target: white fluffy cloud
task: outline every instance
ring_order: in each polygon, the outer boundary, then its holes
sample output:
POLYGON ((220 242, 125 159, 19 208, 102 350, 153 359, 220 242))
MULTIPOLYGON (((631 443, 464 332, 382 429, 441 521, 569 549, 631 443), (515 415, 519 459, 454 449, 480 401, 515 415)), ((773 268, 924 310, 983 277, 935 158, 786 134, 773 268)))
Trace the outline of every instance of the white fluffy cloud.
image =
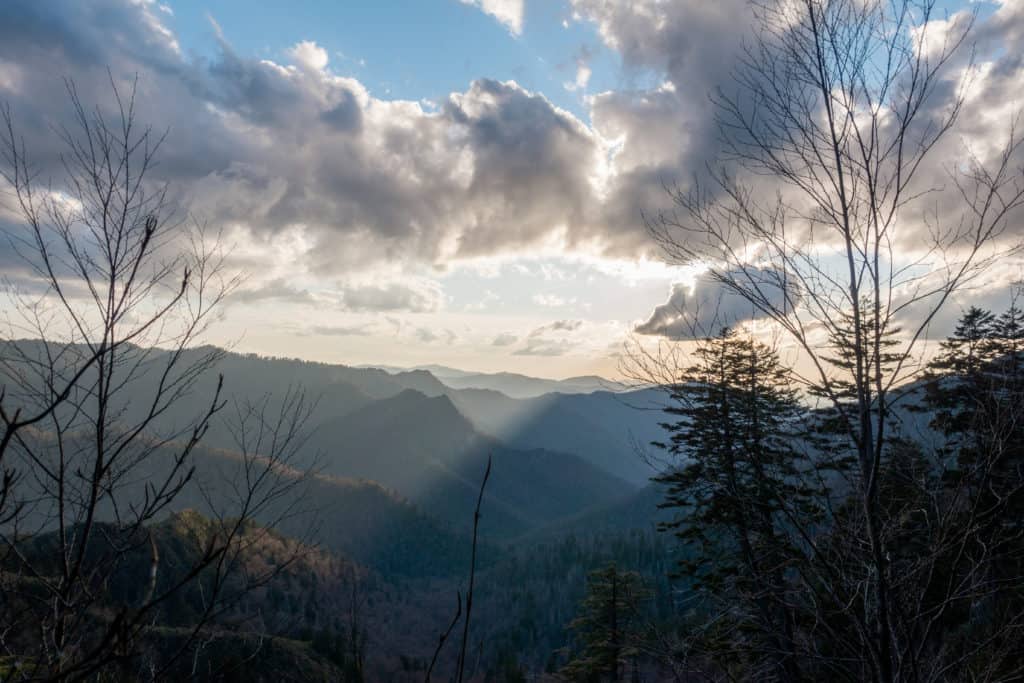
POLYGON ((301 68, 313 71, 320 71, 326 68, 328 61, 328 55, 326 50, 318 45, 313 41, 301 41, 286 52, 295 64, 301 68))
MULTIPOLYGON (((383 266, 411 273, 427 272, 459 260, 538 249, 630 252, 643 239, 638 220, 609 231, 595 202, 592 169, 602 153, 600 141, 585 123, 515 83, 481 79, 443 99, 435 109, 417 102, 374 98, 360 82, 332 71, 324 48, 310 41, 297 43, 278 60, 243 57, 221 36, 216 58, 192 60, 183 55, 161 15, 147 5, 123 0, 58 1, 47 3, 14 0, 0 5, 0 71, 0 97, 8 103, 42 173, 59 176, 57 148, 50 126, 66 122, 62 76, 73 78, 90 102, 111 111, 107 66, 122 87, 139 73, 139 120, 170 131, 169 142, 162 151, 159 170, 194 214, 225 228, 247 249, 247 268, 261 275, 277 260, 283 235, 302 247, 288 253, 292 269, 278 277, 331 279, 375 272, 383 266)), ((514 8, 487 5, 507 18, 514 8)))
POLYGON ((511 33, 518 36, 522 32, 524 16, 524 0, 460 0, 465 4, 476 6, 484 12, 492 16, 508 28, 511 33))

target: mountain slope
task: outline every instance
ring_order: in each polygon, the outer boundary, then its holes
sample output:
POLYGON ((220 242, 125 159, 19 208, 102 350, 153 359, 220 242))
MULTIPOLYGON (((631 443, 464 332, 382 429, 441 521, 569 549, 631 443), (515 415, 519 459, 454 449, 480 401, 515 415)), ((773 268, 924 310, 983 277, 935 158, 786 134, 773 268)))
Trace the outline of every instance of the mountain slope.
POLYGON ((605 505, 586 511, 573 517, 560 520, 531 534, 529 538, 558 538, 567 534, 590 535, 612 534, 633 531, 654 531, 659 522, 666 522, 672 519, 673 512, 659 509, 658 505, 664 501, 664 488, 660 485, 652 483, 639 490, 633 492, 605 505))
POLYGON ((539 448, 575 454, 595 466, 635 485, 643 485, 655 472, 637 451, 637 446, 646 447, 651 440, 661 437, 663 393, 650 390, 620 394, 606 392, 572 395, 551 394, 532 399, 512 399, 498 392, 472 389, 448 393, 456 407, 472 422, 476 429, 503 442, 512 448, 523 449, 539 448))
POLYGON ((488 455, 493 456, 493 471, 486 490, 483 530, 507 537, 606 502, 632 489, 627 483, 603 471, 575 455, 541 449, 520 450, 507 447, 496 440, 478 433, 448 396, 429 397, 409 389, 396 396, 373 403, 342 418, 319 425, 309 444, 324 453, 324 472, 335 475, 371 479, 399 492, 426 510, 459 526, 471 523, 473 509, 488 455))
MULTIPOLYGON (((587 395, 550 395, 522 402, 488 390, 448 388, 424 370, 390 374, 382 370, 226 353, 210 366, 184 399, 173 402, 152 426, 165 435, 180 434, 214 399, 219 374, 225 379, 221 398, 227 406, 210 424, 202 445, 231 452, 236 448, 230 422, 239 408, 255 402, 266 415, 275 416, 288 390, 302 390, 314 405, 308 426, 313 432, 294 466, 306 467, 322 452, 325 474, 380 482, 438 518, 463 528, 471 524, 473 507, 487 455, 493 454, 496 472, 489 486, 484 528, 506 537, 607 502, 631 488, 621 480, 644 483, 625 431, 615 421, 621 419, 611 411, 594 420, 568 400, 596 401, 610 392, 587 395)), ((168 354, 164 350, 139 350, 153 362, 140 370, 112 408, 134 421, 146 414, 168 354)), ((214 349, 196 348, 183 353, 182 367, 204 360, 214 349)), ((24 342, 25 347, 43 356, 38 342, 24 342)))
POLYGON ((437 365, 425 365, 416 369, 427 371, 448 387, 454 389, 483 389, 500 392, 512 398, 533 398, 550 393, 583 394, 599 391, 617 391, 625 388, 621 384, 596 376, 581 376, 558 380, 533 377, 515 373, 504 372, 494 373, 474 373, 437 365))

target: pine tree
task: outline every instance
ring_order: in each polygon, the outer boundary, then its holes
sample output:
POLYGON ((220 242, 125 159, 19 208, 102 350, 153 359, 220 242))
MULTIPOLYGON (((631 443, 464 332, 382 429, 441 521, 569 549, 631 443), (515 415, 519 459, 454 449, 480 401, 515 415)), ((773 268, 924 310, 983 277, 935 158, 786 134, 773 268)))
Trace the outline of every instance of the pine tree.
POLYGON ((667 411, 677 419, 663 425, 671 437, 668 443, 657 443, 677 457, 679 465, 656 479, 668 487, 662 507, 679 511, 675 519, 660 528, 673 532, 684 547, 676 575, 726 606, 738 629, 750 633, 745 639, 753 654, 782 678, 796 678, 796 663, 781 653, 790 651, 794 628, 790 609, 786 605, 786 573, 801 552, 788 533, 795 515, 805 522, 815 516, 816 489, 803 483, 810 465, 798 451, 802 411, 791 376, 772 348, 724 329, 720 336, 700 341, 695 352, 696 362, 686 371, 673 392, 677 404, 667 411))
MULTIPOLYGON (((934 412, 931 426, 947 440, 942 451, 945 493, 958 525, 970 531, 966 543, 956 551, 957 562, 950 561, 941 569, 963 584, 975 586, 979 597, 972 598, 969 605, 948 613, 945 620, 948 633, 972 633, 980 642, 991 637, 994 651, 1015 652, 1010 661, 1024 657, 1024 650, 1018 640, 1015 651, 999 639, 1007 624, 1015 624, 1024 610, 1024 597, 1018 588, 1024 571, 1024 367, 1024 312, 1013 303, 1001 316, 973 307, 964 313, 950 338, 941 344, 941 353, 930 363, 923 405, 934 412), (993 590, 1004 585, 1008 590, 993 590)), ((972 665, 985 669, 987 648, 981 648, 972 665)), ((960 642, 952 638, 948 646, 956 648, 960 642)))
POLYGON ((603 568, 592 572, 588 576, 587 592, 576 617, 569 625, 569 630, 573 632, 576 648, 567 648, 571 656, 559 673, 568 680, 584 683, 597 683, 601 681, 620 681, 625 670, 631 663, 635 673, 641 632, 640 613, 641 605, 650 596, 638 572, 620 570, 614 562, 603 568))
POLYGON ((996 489, 1009 497, 1017 520, 1021 520, 1022 505, 1020 489, 1024 486, 1024 404, 1024 310, 1017 307, 1015 300, 1008 309, 995 320, 985 348, 990 359, 991 372, 994 377, 990 423, 995 425, 994 432, 1001 441, 997 446, 1001 453, 994 472, 996 489))
POLYGON ((1024 312, 1014 304, 998 317, 974 306, 961 317, 952 336, 940 344, 941 351, 930 364, 924 403, 934 414, 930 425, 946 437, 951 478, 967 478, 973 491, 988 490, 998 496, 1008 495, 1021 485, 1019 469, 1024 460, 1024 422, 1019 419, 1024 398, 1024 312))
MULTIPOLYGON (((853 426, 857 421, 858 398, 856 388, 860 384, 867 392, 864 398, 869 410, 876 415, 880 409, 885 410, 888 418, 888 405, 882 405, 874 393, 879 380, 888 377, 902 357, 899 336, 901 328, 876 319, 869 299, 863 299, 860 306, 860 353, 858 353, 856 327, 852 312, 839 314, 829 336, 830 353, 822 355, 823 361, 833 368, 830 381, 811 387, 810 395, 823 399, 827 408, 817 411, 818 430, 825 434, 841 436, 855 445, 861 438, 853 426), (856 379, 858 355, 862 358, 863 382, 858 383, 856 379)), ((837 455, 832 462, 836 469, 846 470, 854 466, 854 460, 837 455)), ((819 441, 819 448, 835 447, 834 438, 831 442, 819 441)))
POLYGON ((928 407, 934 411, 931 426, 950 439, 952 447, 961 451, 961 460, 966 460, 967 450, 972 452, 981 445, 964 442, 977 434, 978 428, 985 421, 983 404, 991 392, 986 371, 995 349, 993 335, 996 319, 990 311, 971 306, 959 320, 952 335, 940 344, 940 352, 930 363, 928 368, 925 400, 928 407))

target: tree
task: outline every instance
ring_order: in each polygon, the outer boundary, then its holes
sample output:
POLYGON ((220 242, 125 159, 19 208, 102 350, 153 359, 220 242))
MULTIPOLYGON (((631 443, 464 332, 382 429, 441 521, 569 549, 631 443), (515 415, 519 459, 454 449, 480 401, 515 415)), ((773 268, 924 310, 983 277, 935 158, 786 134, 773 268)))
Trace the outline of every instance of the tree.
POLYGON ((972 306, 962 315, 952 335, 940 344, 940 353, 929 363, 922 404, 931 414, 930 427, 946 436, 947 479, 959 478, 975 493, 995 487, 1003 496, 1013 491, 1018 483, 1007 481, 996 482, 993 478, 1012 476, 1022 456, 1020 445, 1024 439, 1024 430, 1018 418, 1020 402, 1024 395, 1024 376, 1021 372, 1021 312, 1014 303, 998 318, 986 310, 972 306))
MULTIPOLYGON (((973 613, 953 612, 950 620, 1001 641, 1019 636, 1022 626, 1019 616, 1024 610, 1024 525, 1020 522, 1024 506, 1024 424, 1020 419, 1024 389, 1020 350, 1021 313, 1014 300, 1006 311, 998 317, 974 306, 963 314, 952 336, 941 345, 942 353, 931 361, 922 403, 932 416, 930 426, 946 437, 942 474, 943 487, 964 528, 971 529, 962 551, 973 560, 965 566, 950 562, 951 570, 958 573, 961 581, 975 586, 979 594, 973 613)), ((1021 650, 1003 641, 995 654, 986 649, 973 663, 977 668, 1018 673, 1012 662, 1021 661, 1021 650)))
POLYGON ((8 325, 0 344, 0 420, 0 467, 4 472, 0 497, 0 648, 19 663, 11 680, 84 680, 103 674, 131 677, 145 665, 154 678, 193 643, 221 610, 280 569, 253 573, 241 564, 244 551, 263 537, 253 520, 270 523, 290 513, 289 494, 303 479, 287 468, 300 447, 311 406, 301 391, 289 391, 271 411, 269 400, 235 401, 228 412, 221 377, 211 395, 195 397, 199 381, 213 370, 223 351, 198 344, 221 303, 239 281, 227 271, 224 249, 199 226, 176 218, 166 188, 150 177, 164 137, 136 120, 136 86, 118 87, 111 76, 112 106, 89 111, 68 83, 73 125, 54 130, 63 145, 59 179, 40 179, 8 108, 3 111, 3 177, 23 224, 7 235, 23 265, 8 287, 8 325), (188 592, 200 598, 180 647, 154 662, 141 661, 141 646, 161 612, 188 592), (199 450, 209 426, 223 417, 235 429, 238 453, 219 480, 199 450), (153 524, 186 506, 202 508, 206 516, 185 516, 175 541, 195 545, 181 566, 170 561, 153 524), (134 593, 119 584, 128 578, 145 588, 134 593))
POLYGON ((675 404, 665 410, 676 420, 663 425, 672 439, 659 445, 672 453, 677 465, 654 479, 667 487, 662 507, 678 511, 674 519, 660 528, 673 531, 683 545, 678 573, 690 589, 707 597, 708 619, 746 633, 742 639, 730 639, 721 652, 712 638, 703 645, 713 658, 736 665, 742 657, 749 673, 765 667, 781 678, 794 681, 799 677, 798 664, 789 653, 793 653, 794 615, 786 574, 803 551, 790 536, 793 518, 808 527, 817 517, 818 491, 804 482, 814 473, 809 459, 797 449, 804 415, 789 374, 772 348, 726 329, 719 336, 699 341, 694 352, 695 361, 672 388, 675 404))
POLYGON ((570 657, 568 662, 560 671, 560 675, 570 680, 588 683, 599 681, 620 681, 624 670, 631 662, 636 672, 636 660, 640 652, 640 605, 647 597, 647 592, 639 573, 620 570, 613 562, 604 568, 591 572, 588 577, 587 594, 580 606, 576 618, 568 625, 575 639, 575 648, 569 648, 570 657))
MULTIPOLYGON (((931 157, 958 121, 972 68, 959 68, 972 21, 951 22, 948 32, 935 29, 933 0, 798 0, 756 4, 757 30, 735 75, 734 90, 714 93, 727 166, 709 169, 709 179, 672 192, 676 210, 649 217, 646 225, 670 258, 709 265, 709 276, 730 293, 742 298, 802 351, 800 381, 823 397, 837 415, 843 438, 823 457, 853 457, 848 489, 857 508, 833 539, 844 539, 831 556, 813 543, 817 590, 829 594, 831 605, 858 604, 849 654, 832 661, 836 675, 859 680, 921 680, 945 674, 961 659, 931 639, 935 615, 925 607, 926 566, 915 580, 895 574, 880 486, 890 465, 897 387, 920 374, 919 350, 930 326, 949 298, 1017 246, 1007 241, 1006 226, 1024 201, 1024 182, 1015 165, 1021 142, 1011 123, 1008 140, 999 152, 984 160, 970 152, 950 166, 948 181, 957 203, 930 217, 921 209, 936 184, 925 176, 931 157), (851 355, 848 368, 830 364, 829 340, 839 339, 851 355), (902 327, 899 347, 882 352, 890 331, 902 327)), ((946 545, 968 533, 940 514, 943 527, 930 526, 930 543, 946 545)), ((947 598, 954 602, 973 599, 953 585, 947 598)), ((830 614, 822 613, 816 623, 827 627, 830 614)))

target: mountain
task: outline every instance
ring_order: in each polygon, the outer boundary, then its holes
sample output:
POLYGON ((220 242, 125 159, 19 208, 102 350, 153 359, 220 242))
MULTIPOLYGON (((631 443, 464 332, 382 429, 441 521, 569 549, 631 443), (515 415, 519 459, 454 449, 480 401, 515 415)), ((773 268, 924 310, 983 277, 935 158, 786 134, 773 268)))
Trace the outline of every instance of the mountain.
POLYGON ((671 521, 673 512, 659 509, 658 505, 664 501, 665 495, 664 486, 652 482, 645 487, 604 505, 583 512, 578 515, 560 520, 529 535, 528 539, 541 539, 558 538, 571 534, 599 537, 603 535, 637 531, 652 532, 656 531, 658 523, 671 521))
POLYGON ((621 393, 599 392, 572 395, 552 394, 532 399, 514 399, 495 391, 471 389, 448 393, 457 408, 479 431, 495 438, 512 448, 523 449, 539 448, 574 453, 596 467, 638 486, 645 484, 657 471, 645 459, 642 452, 650 442, 664 435, 659 423, 663 420, 664 393, 654 390, 621 393))
POLYGON ((485 492, 482 528, 485 532, 508 537, 606 502, 632 491, 631 485, 575 455, 540 448, 518 449, 508 447, 492 437, 479 434, 449 396, 430 397, 411 389, 395 396, 372 403, 340 419, 326 422, 316 429, 307 446, 322 451, 324 473, 373 480, 395 490, 432 514, 460 527, 469 525, 488 455, 493 458, 492 473, 485 492))
MULTIPOLYGON (((281 532, 297 538, 307 539, 323 548, 352 559, 385 575, 413 577, 448 576, 461 572, 469 562, 470 539, 466 534, 375 483, 321 475, 312 479, 307 486, 297 488, 296 495, 301 497, 303 513, 283 520, 277 525, 281 532)), ((498 554, 497 550, 482 540, 481 561, 484 565, 498 554)), ((269 522, 274 516, 271 511, 263 519, 269 522)))
MULTIPOLYGON (((444 521, 432 510, 421 508, 377 483, 291 469, 283 465, 255 489, 256 506, 249 509, 254 522, 272 526, 287 536, 335 552, 387 575, 415 577, 442 576, 461 571, 468 561, 470 542, 466 530, 444 521)), ((120 512, 138 508, 154 493, 152 488, 169 481, 180 482, 181 488, 155 519, 191 509, 208 516, 236 517, 240 512, 240 497, 250 490, 244 483, 263 473, 259 462, 248 472, 240 455, 232 451, 199 447, 193 451, 190 471, 177 470, 171 478, 172 466, 181 449, 165 444, 132 465, 131 476, 118 479, 113 489, 120 512)), ((19 519, 19 533, 47 533, 56 527, 56 511, 44 505, 29 505, 19 519)), ((75 501, 87 500, 89 482, 75 478, 66 483, 67 497, 75 501)), ((88 463, 90 453, 76 454, 74 434, 65 434, 65 442, 69 447, 69 466, 78 469, 83 456, 88 463)), ((101 523, 119 518, 107 496, 100 500, 96 517, 101 523)), ((42 432, 26 432, 23 438, 32 440, 37 452, 46 448, 53 436, 42 432)), ((46 486, 26 477, 21 494, 30 499, 38 494, 37 487, 46 486)), ((481 559, 485 563, 498 552, 485 539, 481 545, 481 559)), ((15 452, 10 463, 25 472, 32 464, 15 452)), ((81 507, 75 504, 64 513, 70 523, 79 521, 81 507)), ((471 520, 471 507, 461 519, 471 520)), ((486 510, 497 517, 498 510, 486 510)))
POLYGON ((321 450, 325 454, 324 471, 331 474, 374 480, 392 488, 412 493, 421 481, 419 472, 425 468, 448 465, 460 459, 463 454, 481 447, 486 448, 468 420, 459 413, 447 396, 430 397, 413 389, 406 389, 397 395, 373 402, 351 413, 319 425, 311 436, 309 447, 321 450))
MULTIPOLYGON (((225 600, 213 614, 202 637, 193 643, 190 624, 195 624, 206 606, 208 594, 193 581, 156 606, 141 634, 141 666, 184 652, 164 675, 170 680, 321 681, 351 681, 353 630, 363 642, 360 680, 422 681, 423 671, 407 672, 408 660, 429 658, 448 619, 449 598, 458 588, 458 580, 469 561, 440 578, 389 577, 328 548, 304 545, 278 531, 247 524, 238 535, 238 557, 233 559, 223 582, 225 600), (252 582, 239 600, 231 597, 247 578, 252 582)), ((171 587, 200 562, 214 526, 207 517, 194 510, 184 510, 144 529, 131 530, 105 523, 95 526, 87 564, 109 561, 109 546, 127 549, 96 594, 104 605, 138 604, 153 579, 159 593, 171 587), (150 547, 158 548, 155 572, 150 547)), ((0 557, 0 569, 15 568, 21 557, 44 575, 58 574, 57 533, 53 532, 21 539, 18 559, 11 554, 0 557)), ((24 641, 37 639, 37 631, 23 623, 20 633, 6 633, 8 648, 32 650, 24 641)), ((453 668, 455 651, 450 649, 439 661, 439 674, 453 668)), ((5 576, 30 588, 35 577, 19 578, 15 571, 5 576)), ((101 621, 108 615, 100 608, 88 616, 101 621)), ((5 592, 5 598, 20 599, 16 592, 5 592)), ((0 658, 0 672, 9 660, 0 658)), ((27 608, 23 613, 32 615, 40 613, 27 608)))
MULTIPOLYGON (((483 389, 497 391, 513 398, 534 398, 550 393, 583 394, 599 391, 620 391, 626 388, 623 384, 595 376, 581 376, 558 380, 532 377, 520 374, 504 372, 494 373, 474 373, 438 365, 427 365, 416 368, 428 372, 448 387, 454 389, 483 389)), ((395 369, 391 369, 394 374, 399 374, 395 369)))
MULTIPOLYGON (((434 509, 412 502, 377 482, 337 476, 324 471, 312 475, 285 469, 281 482, 295 484, 278 501, 256 513, 255 522, 272 524, 283 534, 333 552, 388 575, 413 577, 444 576, 459 572, 468 563, 470 543, 466 528, 456 528, 434 509)), ((241 460, 235 452, 203 448, 197 454, 195 480, 203 483, 204 495, 192 486, 175 501, 172 512, 192 508, 202 511, 207 509, 206 496, 218 501, 227 499, 233 483, 242 475, 241 460)), ((484 565, 499 552, 482 540, 481 557, 484 565)), ((464 515, 455 521, 471 520, 472 508, 458 511, 464 515)))
MULTIPOLYGON (((656 422, 607 391, 587 394, 551 394, 532 399, 514 399, 492 390, 450 388, 424 369, 392 373, 382 370, 228 353, 216 357, 190 392, 164 409, 153 426, 165 434, 179 433, 213 401, 219 376, 223 376, 222 409, 210 424, 202 445, 230 452, 238 448, 232 423, 247 404, 265 405, 265 415, 276 415, 288 391, 303 390, 312 407, 307 427, 313 432, 293 466, 310 467, 320 452, 325 475, 375 481, 428 512, 431 516, 464 530, 471 524, 473 507, 488 453, 494 457, 494 473, 487 492, 488 507, 482 528, 505 538, 609 502, 646 482, 650 472, 634 452, 631 435, 645 418, 640 433, 656 422)), ((147 357, 149 364, 138 369, 114 408, 131 421, 145 416, 169 352, 152 349, 133 349, 134 353, 147 357)), ((181 367, 201 362, 216 350, 208 347, 185 350, 181 367)), ((39 342, 17 342, 29 356, 44 356, 39 342)))
MULTIPOLYGON (((238 446, 226 421, 231 419, 236 405, 266 402, 266 413, 275 414, 288 391, 303 391, 313 407, 307 426, 318 429, 347 417, 379 401, 393 398, 410 389, 428 397, 446 396, 469 421, 473 430, 518 451, 540 449, 574 454, 613 475, 641 486, 653 472, 637 455, 635 446, 660 436, 660 410, 650 410, 662 400, 660 391, 568 393, 553 393, 526 399, 514 398, 495 389, 451 388, 426 370, 390 371, 226 352, 211 365, 183 400, 174 402, 161 413, 157 426, 170 432, 189 424, 213 399, 219 376, 224 377, 221 398, 227 406, 211 424, 203 444, 231 450, 238 446)), ((168 356, 166 351, 138 349, 148 356, 148 366, 137 369, 134 381, 125 388, 117 408, 130 420, 144 416, 168 356)), ((182 369, 202 360, 214 349, 205 347, 187 350, 180 361, 182 369)), ((39 341, 13 342, 32 359, 45 357, 39 341)), ((423 427, 430 419, 406 414, 402 419, 423 427)), ((534 382, 534 378, 507 374, 488 376, 534 382)), ((337 458, 346 441, 336 439, 331 445, 337 458)), ((559 385, 554 380, 536 380, 536 388, 559 385)), ((435 373, 455 372, 440 366, 431 366, 435 373)), ((391 410, 386 403, 377 405, 374 410, 391 410)), ((357 420, 366 420, 369 413, 363 412, 357 420)), ((370 421, 382 428, 379 417, 370 421)), ((400 428, 402 421, 395 421, 393 427, 400 428)), ((354 475, 373 478, 369 473, 354 475)), ((429 402, 418 406, 427 409, 429 402)))
MULTIPOLYGON (((188 645, 189 630, 203 604, 204 593, 193 584, 163 604, 143 635, 143 662, 158 661, 182 647, 187 653, 172 664, 167 676, 173 680, 330 681, 360 680, 409 683, 422 681, 438 636, 450 623, 456 591, 464 589, 465 565, 445 577, 418 578, 387 576, 324 547, 299 546, 285 535, 251 526, 244 529, 239 566, 262 572, 278 566, 278 573, 218 614, 200 642, 188 645), (362 634, 363 676, 351 676, 353 633, 362 634)), ((650 608, 673 605, 679 591, 664 578, 671 566, 670 541, 665 535, 631 532, 539 538, 510 550, 489 565, 478 567, 472 630, 475 656, 491 672, 473 680, 523 680, 499 675, 496 667, 511 650, 522 664, 540 672, 555 650, 565 644, 565 625, 586 593, 588 572, 614 562, 644 572, 654 593, 650 608)), ((156 576, 162 588, 196 563, 210 528, 207 518, 188 509, 148 528, 160 552, 156 576)), ((149 583, 152 558, 149 544, 134 542, 133 553, 110 578, 110 601, 135 601, 149 583)), ((54 533, 25 540, 20 550, 38 567, 57 562, 54 533)), ((439 680, 450 680, 459 649, 450 646, 441 653, 435 673, 439 680)), ((94 535, 96 552, 112 539, 125 538, 114 525, 101 525, 102 533, 94 535)), ((25 628, 15 643, 35 637, 35 631, 25 628)))
MULTIPOLYGON (((529 398, 516 398, 495 388, 461 388, 451 385, 479 383, 465 378, 520 378, 534 382, 532 391, 540 391, 543 386, 568 386, 553 380, 538 380, 508 373, 487 376, 467 374, 456 380, 444 373, 456 371, 441 366, 390 373, 376 368, 363 368, 229 354, 215 368, 225 377, 225 393, 230 397, 257 397, 301 386, 318 403, 309 423, 319 431, 334 429, 339 433, 328 443, 315 438, 316 446, 334 448, 334 456, 350 465, 337 473, 376 480, 375 464, 366 461, 366 443, 361 444, 352 457, 340 452, 362 430, 351 428, 364 421, 369 431, 388 431, 387 421, 397 431, 405 425, 418 426, 406 439, 416 442, 418 433, 432 430, 433 413, 444 403, 413 402, 398 396, 409 390, 430 398, 446 397, 469 423, 450 415, 451 423, 437 415, 438 423, 451 431, 451 437, 434 441, 433 453, 466 447, 466 440, 486 435, 513 450, 542 450, 573 454, 612 475, 636 485, 643 485, 655 471, 637 454, 637 449, 662 436, 664 393, 657 390, 618 392, 601 390, 588 393, 551 393, 529 398), (331 426, 339 420, 347 421, 340 427, 331 426), (412 414, 417 409, 425 410, 423 415, 412 414)), ((231 448, 233 444, 226 433, 211 429, 211 444, 231 448)), ((387 480, 382 482, 405 493, 404 488, 387 480)), ((605 380, 593 377, 592 388, 605 380)), ((413 442, 405 450, 414 449, 413 442)))

